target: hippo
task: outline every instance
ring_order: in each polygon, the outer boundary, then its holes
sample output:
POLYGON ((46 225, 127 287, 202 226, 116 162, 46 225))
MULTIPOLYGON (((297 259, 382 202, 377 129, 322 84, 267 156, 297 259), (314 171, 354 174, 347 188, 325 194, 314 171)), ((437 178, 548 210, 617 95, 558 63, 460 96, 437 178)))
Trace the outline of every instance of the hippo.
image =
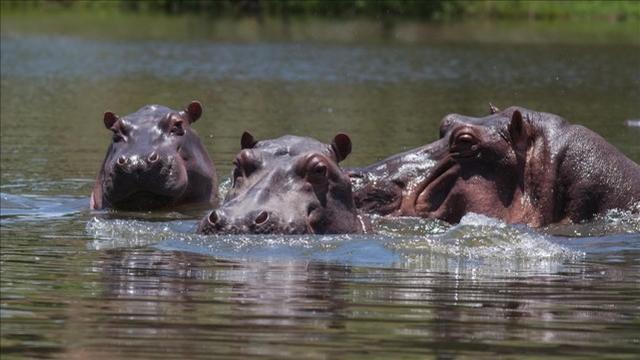
POLYGON ((150 210, 190 204, 208 206, 217 205, 217 178, 214 165, 200 139, 191 125, 201 117, 202 107, 199 102, 193 101, 184 110, 178 111, 159 105, 144 106, 136 112, 120 118, 112 112, 104 112, 104 126, 113 132, 112 141, 98 174, 90 200, 90 208, 97 209, 150 210))
POLYGON ((438 157, 439 153, 444 149, 436 143, 422 146, 392 156, 368 166, 359 168, 351 168, 346 170, 351 179, 355 205, 361 211, 368 214, 387 215, 400 215, 400 208, 404 197, 408 195, 415 186, 425 180, 437 163, 434 159, 438 157))
MULTIPOLYGON (((442 142, 434 142, 389 157, 366 167, 345 169, 352 180, 354 200, 357 208, 366 214, 389 215, 402 215, 400 209, 403 197, 409 196, 413 188, 426 179, 437 164, 436 159, 443 156, 448 149, 442 146, 442 142)), ((500 111, 495 105, 489 103, 488 110, 490 115, 500 111)))
POLYGON ((533 227, 538 227, 553 223, 574 223, 587 220, 610 209, 619 208, 624 209, 636 207, 640 199, 640 167, 597 134, 582 126, 571 124, 559 116, 514 106, 485 117, 476 118, 455 114, 447 115, 441 122, 440 139, 427 146, 425 151, 431 159, 438 162, 422 177, 402 193, 399 207, 392 215, 436 218, 455 224, 468 212, 480 213, 512 223, 523 223, 533 227))
POLYGON ((242 233, 265 234, 319 234, 362 233, 365 226, 358 214, 353 201, 349 177, 339 168, 338 163, 346 158, 351 151, 351 140, 346 134, 337 134, 330 145, 311 138, 288 135, 274 139, 257 141, 250 133, 246 132, 241 137, 241 150, 235 158, 232 185, 220 207, 203 218, 198 227, 197 232, 203 234, 237 234, 242 233))

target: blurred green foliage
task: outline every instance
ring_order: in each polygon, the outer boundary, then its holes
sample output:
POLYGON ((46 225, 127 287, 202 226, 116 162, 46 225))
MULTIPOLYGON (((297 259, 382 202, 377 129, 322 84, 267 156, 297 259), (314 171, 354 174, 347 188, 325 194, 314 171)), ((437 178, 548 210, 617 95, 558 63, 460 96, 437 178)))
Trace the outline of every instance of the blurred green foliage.
POLYGON ((327 17, 347 18, 360 17, 387 19, 397 18, 425 20, 451 20, 472 18, 570 20, 604 19, 613 21, 640 20, 640 1, 634 0, 606 1, 575 1, 561 0, 553 1, 507 0, 498 1, 490 0, 349 0, 174 0, 2 0, 2 11, 23 10, 46 10, 51 11, 78 8, 90 10, 105 10, 135 12, 160 12, 170 14, 201 14, 211 16, 327 17))

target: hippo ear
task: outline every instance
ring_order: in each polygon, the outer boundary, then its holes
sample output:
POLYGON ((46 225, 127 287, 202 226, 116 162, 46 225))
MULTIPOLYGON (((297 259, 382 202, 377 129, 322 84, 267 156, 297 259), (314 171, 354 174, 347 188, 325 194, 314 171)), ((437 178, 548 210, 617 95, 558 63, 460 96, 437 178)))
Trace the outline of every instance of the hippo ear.
POLYGON ((501 110, 490 102, 489 105, 489 110, 490 114, 494 114, 500 111, 501 110))
POLYGON ((105 127, 110 130, 119 118, 117 115, 112 112, 107 111, 107 112, 104 113, 103 121, 104 120, 105 127))
POLYGON ((245 131, 242 135, 241 140, 241 149, 253 148, 256 144, 257 142, 253 136, 249 132, 245 131))
POLYGON ((185 110, 185 112, 187 115, 189 119, 189 124, 193 123, 199 119, 201 117, 202 113, 202 106, 200 102, 194 100, 189 104, 185 110))
POLYGON ((348 135, 342 133, 338 133, 334 138, 331 145, 337 157, 337 161, 339 162, 343 160, 351 153, 352 147, 351 141, 348 135))
POLYGON ((515 110, 512 115, 512 117, 508 127, 510 136, 513 142, 514 143, 518 143, 524 138, 525 134, 525 124, 521 112, 517 110, 515 110))

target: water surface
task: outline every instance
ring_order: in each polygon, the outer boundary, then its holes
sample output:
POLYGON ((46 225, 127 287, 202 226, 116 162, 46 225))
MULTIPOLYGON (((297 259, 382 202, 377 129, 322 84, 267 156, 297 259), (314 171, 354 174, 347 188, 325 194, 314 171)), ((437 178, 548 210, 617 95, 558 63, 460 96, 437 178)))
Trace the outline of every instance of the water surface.
MULTIPOLYGON (((329 140, 338 132, 350 133, 355 148, 345 166, 360 166, 436 139, 440 118, 451 112, 480 116, 486 114, 489 100, 502 108, 514 104, 559 114, 598 132, 636 162, 640 161, 640 129, 625 126, 625 120, 640 118, 640 49, 635 42, 599 41, 540 41, 540 33, 531 34, 532 41, 479 42, 452 40, 442 32, 438 41, 398 41, 375 33, 338 39, 271 35, 264 41, 246 41, 242 36, 153 38, 112 36, 75 35, 62 31, 27 31, 4 24, 0 46, 1 274, 1 346, 3 357, 104 358, 211 358, 422 358, 636 358, 640 350, 640 220, 637 215, 615 210, 587 224, 554 226, 534 231, 470 213, 458 226, 422 219, 375 219, 376 235, 306 236, 199 236, 192 233, 201 212, 112 213, 88 211, 88 194, 111 137, 101 121, 106 109, 124 115, 152 102, 180 109, 195 98, 204 103, 204 116, 194 125, 225 179, 244 129, 263 139, 289 133, 329 140)), ((322 33, 332 34, 329 24, 322 33)))

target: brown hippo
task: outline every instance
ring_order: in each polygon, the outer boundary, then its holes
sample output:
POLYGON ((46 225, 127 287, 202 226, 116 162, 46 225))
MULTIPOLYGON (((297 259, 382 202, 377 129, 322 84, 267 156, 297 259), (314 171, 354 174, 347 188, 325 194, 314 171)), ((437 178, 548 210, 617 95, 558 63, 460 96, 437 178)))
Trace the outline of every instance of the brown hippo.
MULTIPOLYGON (((447 151, 447 146, 442 146, 443 141, 436 142, 418 147, 399 154, 394 155, 371 165, 360 168, 352 168, 347 170, 352 182, 354 200, 357 208, 365 213, 371 214, 386 215, 392 214, 399 215, 403 197, 409 196, 411 192, 418 184, 422 183, 435 167, 438 158, 442 157, 447 151)), ((489 102, 489 113, 494 114, 500 110, 489 102)))
POLYGON ((476 118, 453 114, 446 116, 441 123, 441 139, 427 146, 429 156, 438 162, 428 174, 403 192, 400 207, 393 215, 415 216, 436 218, 455 223, 467 212, 479 213, 501 219, 509 223, 524 223, 535 227, 558 222, 580 222, 612 208, 629 208, 640 200, 640 167, 595 133, 579 125, 572 125, 557 115, 533 111, 518 107, 511 107, 485 117, 476 118))
POLYGON ((241 150, 234 161, 233 184, 219 209, 212 211, 199 223, 198 232, 206 234, 228 233, 317 234, 354 233, 363 232, 364 226, 356 211, 352 196, 350 178, 338 167, 338 162, 344 159, 351 151, 351 141, 346 134, 337 134, 330 145, 308 137, 284 136, 276 139, 256 141, 253 136, 245 131, 241 140, 241 150))
POLYGON ((101 167, 91 196, 90 205, 92 209, 102 209, 106 208, 136 210, 147 210, 189 204, 215 205, 217 201, 217 178, 214 166, 198 136, 191 126, 203 114, 200 102, 193 101, 183 111, 176 111, 160 105, 148 105, 131 114, 121 118, 110 112, 104 113, 104 125, 113 132, 113 138, 101 167))

